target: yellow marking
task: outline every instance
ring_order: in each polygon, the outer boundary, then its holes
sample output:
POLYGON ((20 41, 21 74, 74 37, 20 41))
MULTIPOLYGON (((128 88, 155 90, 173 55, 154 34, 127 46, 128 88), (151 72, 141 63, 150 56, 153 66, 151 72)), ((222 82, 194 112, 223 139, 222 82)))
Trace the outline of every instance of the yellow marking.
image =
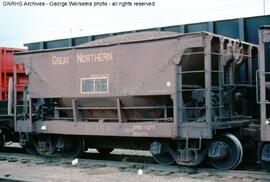
POLYGON ((107 52, 109 53, 102 53, 94 54, 90 54, 78 53, 77 56, 77 63, 82 63, 93 62, 97 62, 112 61, 113 57, 111 52, 107 52))
POLYGON ((60 65, 69 64, 69 57, 67 56, 53 56, 52 59, 52 64, 55 65, 60 65))

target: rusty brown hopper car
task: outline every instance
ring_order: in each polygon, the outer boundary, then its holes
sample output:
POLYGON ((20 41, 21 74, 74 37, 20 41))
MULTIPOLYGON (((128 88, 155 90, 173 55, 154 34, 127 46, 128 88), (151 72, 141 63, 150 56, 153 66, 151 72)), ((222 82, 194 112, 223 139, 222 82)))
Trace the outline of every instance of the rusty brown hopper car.
POLYGON ((31 148, 44 155, 50 155, 56 151, 60 151, 67 156, 78 156, 87 147, 97 148, 103 154, 111 152, 115 148, 128 148, 150 150, 157 162, 162 164, 197 165, 207 158, 214 167, 222 169, 231 169, 237 167, 242 160, 245 148, 240 141, 255 135, 250 126, 256 116, 255 97, 255 75, 253 71, 257 66, 257 46, 237 40, 205 32, 182 34, 167 32, 142 32, 116 36, 87 43, 81 46, 70 48, 21 53, 16 55, 16 64, 23 64, 29 76, 29 113, 16 113, 16 131, 21 133, 21 142, 27 148, 31 148))

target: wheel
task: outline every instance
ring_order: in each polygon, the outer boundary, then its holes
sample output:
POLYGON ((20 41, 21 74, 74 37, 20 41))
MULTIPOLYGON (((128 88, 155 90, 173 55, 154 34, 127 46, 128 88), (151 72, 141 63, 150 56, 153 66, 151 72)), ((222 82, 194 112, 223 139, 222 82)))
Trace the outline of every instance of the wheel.
POLYGON ((97 148, 96 150, 102 155, 107 155, 111 153, 114 149, 110 148, 97 148))
POLYGON ((270 171, 270 162, 265 160, 263 160, 263 156, 262 154, 265 153, 264 155, 267 156, 267 154, 269 159, 270 149, 270 144, 268 143, 262 143, 259 148, 259 160, 262 165, 266 171, 267 170, 269 173, 270 171))
POLYGON ((61 149, 61 153, 63 157, 72 158, 80 157, 83 153, 85 148, 85 143, 83 138, 82 137, 72 136, 65 136, 64 139, 64 146, 62 150, 61 149))
POLYGON ((270 162, 262 161, 260 161, 263 167, 266 171, 270 172, 270 162))
POLYGON ((45 156, 52 156, 54 153, 56 148, 55 146, 55 142, 53 137, 49 136, 37 136, 33 138, 33 142, 36 150, 38 154, 45 156))
POLYGON ((35 155, 38 154, 35 147, 33 143, 30 142, 28 143, 24 146, 23 147, 26 152, 27 153, 31 155, 35 155))
POLYGON ((172 165, 175 161, 172 157, 170 153, 166 152, 165 153, 153 155, 152 153, 154 159, 155 159, 156 162, 162 165, 172 165))
POLYGON ((256 141, 251 138, 247 138, 242 140, 241 141, 243 148, 243 157, 242 162, 248 163, 249 164, 254 163, 252 164, 256 164, 257 160, 257 154, 258 150, 257 152, 258 146, 257 141, 256 141))
POLYGON ((223 136, 224 137, 219 138, 213 142, 212 143, 208 151, 208 156, 210 161, 209 161, 212 166, 218 169, 226 170, 235 168, 239 165, 242 160, 243 154, 243 149, 241 144, 237 137, 236 137, 232 134, 228 133, 223 136))
POLYGON ((170 165, 174 163, 175 163, 175 161, 169 152, 169 148, 167 143, 163 142, 155 141, 151 143, 150 147, 150 151, 153 157, 157 163, 164 165, 170 165))

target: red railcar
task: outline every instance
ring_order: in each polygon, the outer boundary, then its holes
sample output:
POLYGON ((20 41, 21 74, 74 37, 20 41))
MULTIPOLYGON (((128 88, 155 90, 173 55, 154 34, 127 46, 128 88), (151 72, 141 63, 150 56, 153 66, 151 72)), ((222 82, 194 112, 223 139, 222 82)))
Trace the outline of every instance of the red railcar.
MULTIPOLYGON (((15 52, 19 52, 26 51, 25 49, 11 48, 1 48, 0 46, 0 101, 7 100, 8 94, 8 84, 10 76, 12 79, 13 77, 13 73, 14 69, 13 64, 13 56, 15 52)), ((28 78, 25 74, 25 72, 22 65, 16 65, 16 70, 18 74, 17 77, 17 89, 18 95, 21 95, 23 92, 25 84, 29 83, 28 82, 28 78)))

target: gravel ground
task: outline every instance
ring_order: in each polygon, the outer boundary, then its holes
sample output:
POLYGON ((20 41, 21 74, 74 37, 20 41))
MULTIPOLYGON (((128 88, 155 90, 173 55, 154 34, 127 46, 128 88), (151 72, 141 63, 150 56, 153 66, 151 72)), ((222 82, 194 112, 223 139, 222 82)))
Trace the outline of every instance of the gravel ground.
MULTIPOLYGON (((171 182, 228 182, 226 181, 235 182, 265 182, 270 180, 264 179, 257 179, 252 176, 244 177, 233 175, 229 173, 225 175, 214 175, 210 172, 193 173, 191 172, 181 172, 153 171, 145 169, 142 170, 133 168, 128 168, 110 167, 102 164, 98 165, 83 165, 81 158, 77 165, 71 165, 72 160, 65 163, 55 162, 53 159, 45 160, 41 157, 36 156, 36 157, 30 160, 25 157, 24 159, 18 159, 10 157, 0 158, 0 178, 21 180, 26 181, 40 182, 46 181, 73 182, 77 181, 88 182, 136 182, 144 181, 151 182, 164 182, 162 181, 171 182), (143 174, 137 174, 141 172, 143 174)), ((114 150, 112 156, 121 154, 125 155, 148 156, 152 155, 147 151, 121 150, 114 150)), ((96 153, 96 150, 92 149, 87 151, 90 153, 96 153)))
MULTIPOLYGON (((37 164, 24 164, 20 162, 16 162, 0 161, 0 177, 4 178, 17 179, 25 181, 33 181, 37 182, 46 181, 55 181, 74 182, 80 181, 85 182, 89 181, 94 182, 136 182, 140 181, 155 182, 164 182, 162 181, 171 182, 202 182, 227 181, 229 178, 217 180, 219 179, 217 177, 211 176, 207 173, 203 174, 201 173, 197 175, 189 175, 184 173, 174 174, 159 173, 157 174, 153 173, 138 175, 138 171, 134 170, 124 171, 118 168, 112 167, 99 167, 85 168, 77 167, 57 166, 35 163, 37 164)), ((238 181, 249 182, 248 180, 234 179, 229 181, 238 181)))

